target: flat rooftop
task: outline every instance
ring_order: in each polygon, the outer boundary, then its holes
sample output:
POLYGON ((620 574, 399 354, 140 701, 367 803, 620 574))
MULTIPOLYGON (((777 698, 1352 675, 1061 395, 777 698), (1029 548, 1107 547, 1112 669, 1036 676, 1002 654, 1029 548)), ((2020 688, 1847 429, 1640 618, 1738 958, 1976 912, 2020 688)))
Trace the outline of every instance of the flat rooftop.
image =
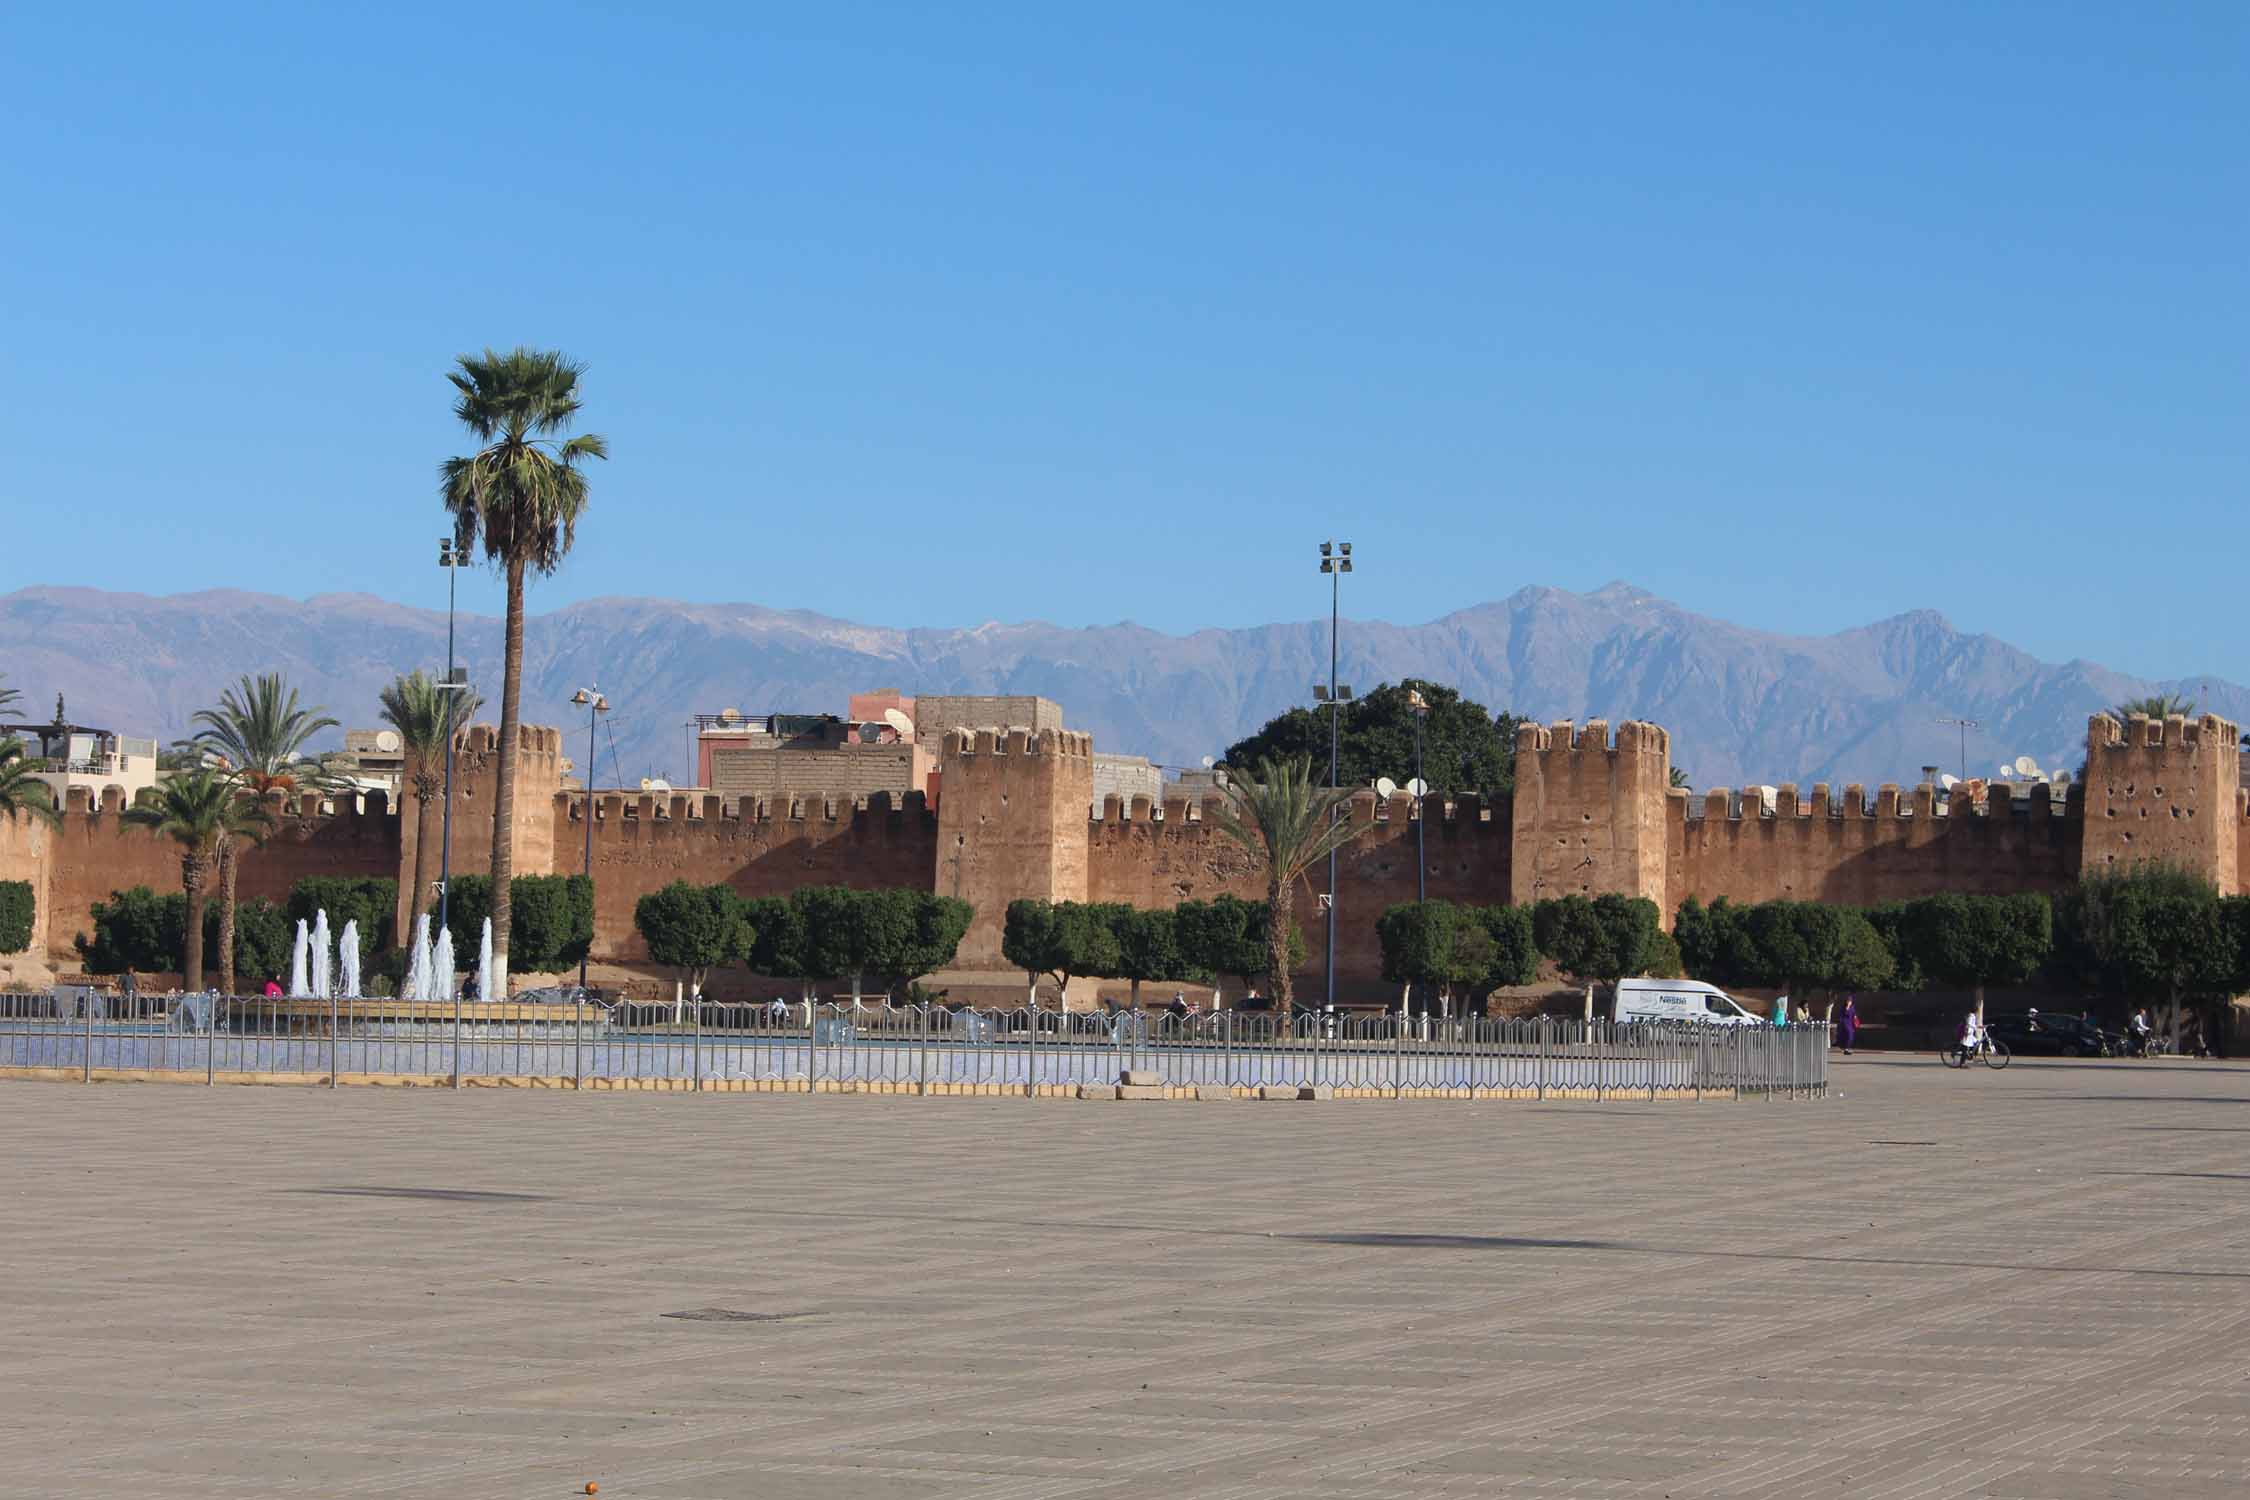
POLYGON ((0 1083, 10 1153, 0 1430, 16 1495, 393 1495, 673 1497, 1431 1497, 1455 1495, 2045 1497, 2240 1495, 2250 1484, 2249 1070, 2215 1063, 2017 1063, 2004 1074, 1866 1056, 1838 1060, 1829 1102, 1112 1104, 872 1097, 442 1092, 0 1083))

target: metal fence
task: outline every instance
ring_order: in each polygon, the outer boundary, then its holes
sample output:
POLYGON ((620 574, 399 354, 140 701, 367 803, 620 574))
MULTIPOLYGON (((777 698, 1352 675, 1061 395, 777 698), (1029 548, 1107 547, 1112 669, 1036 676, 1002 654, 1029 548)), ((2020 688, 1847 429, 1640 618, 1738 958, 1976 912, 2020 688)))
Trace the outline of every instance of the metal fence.
POLYGON ((1666 1097, 1713 1093, 1817 1098, 1827 1089, 1827 1027, 1620 1025, 1602 1021, 1316 1015, 1291 1020, 1263 1012, 1095 1013, 822 1003, 640 1004, 273 999, 200 994, 132 997, 66 989, 47 995, 0 995, 0 1067, 72 1071, 83 1077, 141 1074, 221 1080, 273 1074, 329 1082, 412 1078, 426 1081, 545 1080, 568 1087, 749 1085, 810 1090, 875 1086, 891 1092, 1054 1092, 1116 1082, 1127 1072, 1146 1073, 1166 1087, 1229 1090, 1326 1088, 1348 1096, 1666 1097))

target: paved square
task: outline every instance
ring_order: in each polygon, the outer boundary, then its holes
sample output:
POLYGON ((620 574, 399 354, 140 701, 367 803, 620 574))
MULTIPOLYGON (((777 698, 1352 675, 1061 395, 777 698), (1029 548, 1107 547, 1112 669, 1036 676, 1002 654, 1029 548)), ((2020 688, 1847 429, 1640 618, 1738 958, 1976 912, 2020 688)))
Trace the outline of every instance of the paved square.
POLYGON ((2188 1063, 2051 1064, 1954 1074, 1927 1060, 1855 1058, 1834 1069, 1841 1096, 1821 1104, 1083 1103, 950 1099, 359 1091, 0 1084, 9 1147, 0 1419, 9 1495, 421 1495, 665 1497, 972 1497, 1897 1496, 2023 1500, 2244 1494, 2250 1482, 2250 1070, 2188 1063))

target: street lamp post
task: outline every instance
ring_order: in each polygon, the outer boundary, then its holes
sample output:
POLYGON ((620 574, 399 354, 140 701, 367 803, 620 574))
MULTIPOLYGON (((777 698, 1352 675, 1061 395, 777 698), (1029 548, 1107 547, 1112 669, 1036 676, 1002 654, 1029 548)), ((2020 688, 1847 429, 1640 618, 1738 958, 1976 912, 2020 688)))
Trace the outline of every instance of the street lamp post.
POLYGON ((1972 719, 1940 716, 1934 721, 1942 725, 1957 726, 1960 732, 1961 746, 1960 759, 1962 780, 1967 780, 1966 753, 1966 735, 1969 729, 1981 727, 1980 722, 1972 719))
MULTIPOLYGON (((448 926, 449 904, 450 829, 456 738, 458 731, 456 699, 447 704, 445 721, 447 742, 441 833, 441 865, 438 886, 441 931, 448 926)), ((439 565, 448 571, 448 647, 446 673, 439 690, 450 693, 463 693, 467 690, 466 669, 456 666, 455 616, 458 569, 467 563, 467 551, 454 537, 441 538, 439 565)), ((420 891, 414 892, 414 906, 419 908, 422 897, 420 891)))
MULTIPOLYGON (((588 713, 588 756, 584 773, 586 802, 584 811, 585 831, 584 854, 584 872, 591 886, 591 855, 594 813, 592 780, 595 755, 595 727, 597 714, 609 711, 610 706, 598 690, 583 688, 575 692, 569 701, 574 705, 586 707, 588 713)), ((582 952, 578 987, 586 988, 591 934, 588 949, 582 952)))
MULTIPOLYGON (((1324 541, 1320 545, 1320 570, 1332 579, 1331 664, 1326 701, 1329 705, 1331 722, 1330 789, 1338 788, 1338 773, 1341 711, 1350 691, 1338 683, 1341 575, 1353 571, 1351 543, 1324 541)), ((1328 854, 1328 897, 1326 917, 1325 1002, 1329 1013, 1333 1013, 1336 997, 1336 943, 1338 856, 1333 848, 1328 854)))
POLYGON ((1418 689, 1409 689, 1408 705, 1415 722, 1415 760, 1413 788, 1415 803, 1417 858, 1417 904, 1426 902, 1426 859, 1424 798, 1427 790, 1423 769, 1423 748, 1424 726, 1429 709, 1427 701, 1418 689))

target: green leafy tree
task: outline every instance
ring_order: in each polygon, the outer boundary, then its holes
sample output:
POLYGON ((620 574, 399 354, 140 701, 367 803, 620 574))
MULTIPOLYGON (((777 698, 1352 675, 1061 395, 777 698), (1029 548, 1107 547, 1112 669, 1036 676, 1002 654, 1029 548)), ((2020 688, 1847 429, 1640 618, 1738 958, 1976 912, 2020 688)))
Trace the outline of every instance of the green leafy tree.
MULTIPOLYGON (((233 938, 236 970, 256 982, 287 977, 292 961, 294 948, 294 923, 283 908, 264 898, 254 898, 240 903, 235 910, 233 938)), ((206 916, 206 943, 217 943, 218 911, 209 909, 206 916)))
POLYGON ((1296 882, 1319 861, 1355 840, 1365 829, 1348 817, 1347 793, 1314 785, 1309 760, 1301 756, 1279 760, 1261 760, 1251 773, 1236 765, 1224 789, 1224 802, 1208 811, 1206 820, 1251 855, 1264 861, 1267 880, 1268 945, 1275 1004, 1286 1015, 1291 1011, 1292 991, 1290 947, 1296 882))
MULTIPOLYGON (((372 955, 396 946, 397 881, 388 877, 314 876, 301 879, 291 888, 285 904, 287 918, 312 923, 323 909, 328 913, 331 930, 339 935, 347 923, 357 921, 364 953, 372 955)), ((464 949, 456 932, 456 952, 465 952, 472 962, 477 948, 473 942, 464 949)))
MULTIPOLYGON (((1175 929, 1184 962, 1192 973, 1234 977, 1248 990, 1261 978, 1271 978, 1274 959, 1270 937, 1270 910, 1267 904, 1222 894, 1209 901, 1182 902, 1174 911, 1175 929)), ((1290 970, 1302 965, 1308 952, 1302 932, 1291 926, 1285 963, 1290 970)))
POLYGON ((2217 892, 2194 872, 2149 863, 2123 871, 2101 870, 2087 876, 2055 901, 2056 947, 2067 971, 2131 1002, 2159 1000, 2168 1003, 2168 1028, 2176 1044, 2183 1001, 2224 991, 2232 974, 2217 892))
POLYGON ((1014 966, 1025 969, 1030 985, 1027 1004, 1036 1005, 1036 982, 1041 975, 1053 976, 1059 989, 1058 1004, 1067 1007, 1067 988, 1072 977, 1110 975, 1120 967, 1114 932, 1098 906, 1073 902, 1053 903, 1025 898, 1011 904, 1004 920, 1003 953, 1014 966))
MULTIPOLYGON (((522 972, 553 972, 573 966, 590 947, 593 928, 592 882, 584 875, 515 877, 510 912, 512 946, 523 962, 522 972)), ((494 994, 501 993, 496 955, 501 941, 498 919, 494 916, 489 877, 455 874, 450 883, 447 916, 458 962, 474 962, 481 949, 483 923, 493 919, 495 955, 494 994)), ((438 905, 433 898, 427 912, 435 921, 438 905)))
POLYGON ((506 584, 504 655, 491 874, 495 902, 495 985, 504 995, 512 941, 514 798, 520 715, 526 580, 529 574, 551 575, 568 554, 589 496, 584 462, 609 456, 604 438, 590 434, 565 435, 581 409, 579 382, 584 367, 560 353, 522 348, 460 356, 448 377, 456 392, 454 414, 479 446, 473 454, 446 460, 441 467, 441 496, 464 549, 482 539, 487 557, 502 571, 506 584))
POLYGON ((1476 914, 1491 947, 1483 985, 1486 989, 1528 985, 1536 980, 1539 960, 1531 909, 1521 906, 1504 905, 1479 908, 1476 914))
POLYGON ((1986 986, 2022 984, 2032 978, 2049 958, 2053 936, 2052 908, 2046 898, 2035 895, 1980 896, 1946 893, 1908 903, 1901 930, 1918 972, 1946 985, 1973 988, 1978 1015, 1984 1014, 1986 986))
POLYGON ((18 812, 55 826, 60 820, 52 789, 40 776, 41 764, 28 758, 21 740, 0 737, 0 817, 11 817, 18 812))
POLYGON ((865 946, 860 958, 866 972, 882 981, 886 995, 914 992, 918 979, 953 962, 973 918, 973 908, 965 901, 912 888, 893 888, 859 893, 865 946))
MULTIPOLYGON (((1345 787, 1365 786, 1384 776, 1403 784, 1414 774, 1415 717, 1409 695, 1419 690, 1428 706, 1423 728, 1423 777, 1432 787, 1497 795, 1513 789, 1515 715, 1494 715, 1453 688, 1410 677, 1396 684, 1385 684, 1346 705, 1337 734, 1338 782, 1345 787)), ((1325 780, 1331 733, 1328 708, 1295 707, 1268 721, 1259 731, 1229 747, 1223 760, 1229 767, 1242 768, 1301 757, 1319 769, 1319 779, 1325 780)))
POLYGON ((808 1001, 814 998, 813 983, 816 977, 811 965, 803 916, 793 901, 778 897, 762 897, 747 901, 744 914, 754 936, 745 960, 751 972, 770 978, 794 980, 800 985, 800 999, 808 1001))
POLYGON ((418 670, 396 677, 379 694, 381 719, 398 732, 412 771, 410 783, 415 799, 416 838, 411 887, 417 907, 426 897, 431 854, 438 846, 447 749, 455 732, 471 723, 483 700, 469 689, 448 689, 418 670))
POLYGON ((1414 985, 1433 990, 1450 1003, 1452 987, 1458 976, 1456 953, 1464 923, 1462 910, 1448 901, 1405 902, 1388 908, 1377 920, 1376 929, 1382 957, 1382 976, 1386 981, 1407 987, 1401 1008, 1407 1007, 1414 985))
POLYGON ((155 798, 122 814, 125 825, 147 828, 177 844, 181 851, 186 930, 184 974, 188 990, 203 989, 203 918, 219 848, 229 839, 262 833, 267 821, 264 812, 247 801, 230 778, 204 769, 176 777, 158 787, 155 798))
POLYGON ((857 1002, 864 944, 856 891, 840 886, 800 887, 789 897, 803 926, 803 953, 809 977, 817 981, 853 980, 853 998, 857 1002))
POLYGON ((34 887, 27 881, 0 881, 0 953, 16 953, 28 950, 36 929, 36 903, 34 887))
POLYGON ((1111 928, 1111 944, 1117 955, 1117 976, 1130 982, 1129 1002, 1136 1010, 1140 1004, 1140 988, 1143 982, 1188 979, 1191 975, 1179 942, 1179 925, 1176 912, 1169 910, 1145 910, 1118 902, 1103 909, 1111 928))
POLYGON ((1608 892, 1591 900, 1579 894, 1537 902, 1532 911, 1537 947, 1569 974, 1612 985, 1623 976, 1643 974, 1658 953, 1662 916, 1652 901, 1608 892))
POLYGON ((1682 903, 1675 916, 1673 935, 1685 974, 1722 986, 1762 983, 1767 964, 1747 916, 1755 908, 1738 906, 1723 896, 1706 908, 1692 896, 1682 903))
POLYGON ((756 938, 743 899, 726 884, 696 885, 682 879, 641 897, 635 907, 635 923, 654 962, 682 970, 692 991, 700 995, 710 969, 747 958, 756 938))
POLYGON ((91 908, 93 933, 78 933, 73 942, 88 973, 115 974, 129 970, 175 971, 181 966, 185 943, 186 898, 180 893, 158 893, 143 885, 112 892, 107 901, 95 901, 91 908))

